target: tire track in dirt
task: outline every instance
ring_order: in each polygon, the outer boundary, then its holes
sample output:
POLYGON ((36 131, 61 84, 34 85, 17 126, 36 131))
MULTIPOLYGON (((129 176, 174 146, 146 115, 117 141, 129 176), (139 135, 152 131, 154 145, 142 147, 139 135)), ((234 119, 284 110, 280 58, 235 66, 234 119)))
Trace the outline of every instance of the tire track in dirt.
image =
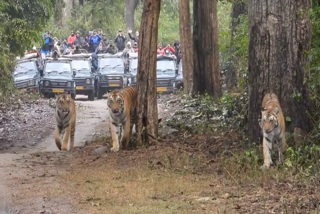
MULTIPOLYGON (((30 177, 29 173, 32 166, 28 166, 28 162, 22 163, 17 160, 24 158, 32 158, 31 154, 35 152, 53 152, 58 150, 54 142, 54 127, 52 127, 52 131, 48 130, 49 135, 32 148, 17 148, 19 154, 0 154, 0 213, 6 214, 17 213, 24 213, 28 214, 33 213, 82 213, 79 211, 75 211, 73 207, 68 202, 68 198, 61 198, 50 200, 46 198, 41 198, 23 199, 23 191, 32 191, 32 184, 24 183, 17 183, 25 179, 27 181, 30 177)), ((103 100, 88 101, 78 96, 76 100, 77 110, 77 120, 75 138, 75 147, 81 147, 93 140, 97 136, 104 136, 109 132, 108 123, 108 113, 106 100, 102 99, 103 100)), ((42 128, 40 127, 34 127, 35 131, 42 128)), ((55 180, 52 178, 48 178, 48 184, 51 180, 55 180)), ((32 171, 36 174, 36 168, 32 171)), ((52 117, 50 122, 55 121, 52 117)), ((73 155, 66 153, 62 155, 73 155)), ((50 172, 53 174, 56 172, 50 172)))

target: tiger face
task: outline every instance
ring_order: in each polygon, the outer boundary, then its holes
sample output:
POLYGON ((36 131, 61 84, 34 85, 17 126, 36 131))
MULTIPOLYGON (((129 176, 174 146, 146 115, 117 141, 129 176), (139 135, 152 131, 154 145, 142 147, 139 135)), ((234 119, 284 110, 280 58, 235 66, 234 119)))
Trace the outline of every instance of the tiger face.
MULTIPOLYGON (((263 132, 269 133, 276 129, 279 125, 279 122, 278 118, 279 110, 280 109, 276 108, 271 112, 266 112, 263 114, 262 121, 262 126, 261 128, 265 131, 263 132)), ((261 110, 263 111, 263 112, 268 110, 265 108, 261 110)))
POLYGON ((124 109, 124 100, 121 94, 120 95, 120 91, 112 91, 108 97, 108 107, 111 112, 112 113, 117 115, 123 113, 124 109))
POLYGON ((72 103, 72 99, 70 95, 68 94, 63 94, 58 96, 56 105, 57 109, 65 113, 68 113, 70 111, 72 103))

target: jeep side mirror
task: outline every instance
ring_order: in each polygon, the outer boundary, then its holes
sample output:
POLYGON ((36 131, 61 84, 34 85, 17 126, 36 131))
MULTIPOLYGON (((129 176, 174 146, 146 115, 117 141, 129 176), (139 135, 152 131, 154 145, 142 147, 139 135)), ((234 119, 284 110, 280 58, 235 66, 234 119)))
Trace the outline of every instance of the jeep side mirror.
POLYGON ((42 69, 39 70, 40 76, 41 77, 43 77, 44 74, 42 69))
POLYGON ((76 70, 73 70, 73 76, 76 76, 76 70))
POLYGON ((175 69, 175 74, 178 75, 179 70, 177 69, 175 69))

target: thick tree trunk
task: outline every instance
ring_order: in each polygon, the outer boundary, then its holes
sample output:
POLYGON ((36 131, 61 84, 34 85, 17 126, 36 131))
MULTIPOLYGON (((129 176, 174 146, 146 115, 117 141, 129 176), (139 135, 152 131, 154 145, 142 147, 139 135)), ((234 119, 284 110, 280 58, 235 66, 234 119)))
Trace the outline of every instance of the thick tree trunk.
POLYGON ((137 139, 139 144, 149 143, 150 138, 157 138, 158 134, 158 118, 157 99, 156 76, 157 47, 158 31, 158 23, 160 11, 161 0, 145 0, 144 2, 143 11, 140 28, 140 37, 138 57, 139 61, 138 65, 137 84, 138 95, 137 114, 138 118, 137 125, 137 139))
POLYGON ((238 84, 238 76, 237 71, 233 63, 234 62, 234 58, 233 58, 235 50, 234 47, 234 38, 236 34, 238 25, 239 25, 240 21, 239 19, 240 15, 246 14, 247 10, 245 2, 242 0, 241 1, 237 1, 232 4, 232 8, 231 17, 232 21, 231 22, 231 35, 230 50, 229 48, 230 54, 230 60, 228 60, 227 65, 227 71, 225 75, 225 78, 227 89, 230 90, 237 88, 238 84))
POLYGON ((126 0, 125 15, 125 19, 127 31, 131 29, 134 35, 135 29, 134 16, 135 10, 139 2, 139 0, 126 0))
POLYGON ((221 78, 219 68, 219 60, 218 37, 217 3, 217 0, 193 0, 194 17, 193 34, 194 75, 194 93, 198 93, 198 92, 202 94, 206 92, 212 95, 218 99, 221 95, 221 78))
POLYGON ((191 23, 190 14, 190 9, 189 0, 179 0, 179 22, 180 40, 182 49, 183 73, 183 79, 184 89, 185 93, 190 94, 192 93, 193 81, 193 69, 194 65, 193 62, 192 41, 191 23))
POLYGON ((311 25, 309 17, 309 10, 311 6, 311 0, 294 0, 272 1, 248 0, 249 34, 249 98, 248 133, 252 141, 257 141, 259 136, 260 129, 258 123, 260 116, 261 104, 264 94, 270 91, 276 93, 279 98, 280 104, 288 123, 286 126, 290 132, 296 127, 309 131, 312 127, 311 122, 307 115, 307 111, 311 106, 309 95, 304 81, 307 77, 308 59, 306 52, 310 49, 311 39, 311 25), (292 122, 288 122, 289 117, 292 122))

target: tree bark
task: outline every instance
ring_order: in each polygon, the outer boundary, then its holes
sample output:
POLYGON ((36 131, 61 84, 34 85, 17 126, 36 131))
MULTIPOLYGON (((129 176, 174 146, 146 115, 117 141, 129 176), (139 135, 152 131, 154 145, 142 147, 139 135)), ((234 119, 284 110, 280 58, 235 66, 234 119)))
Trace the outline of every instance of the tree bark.
POLYGON ((179 0, 179 23, 180 39, 182 51, 183 71, 183 76, 184 92, 188 94, 191 94, 193 90, 192 91, 193 81, 193 69, 194 65, 193 61, 192 42, 191 22, 190 15, 190 9, 189 0, 179 0))
POLYGON ((137 111, 137 140, 139 145, 147 144, 152 140, 149 138, 157 138, 158 134, 158 118, 157 99, 156 76, 157 49, 158 29, 158 23, 160 11, 161 0, 145 0, 144 3, 139 37, 140 37, 138 57, 138 64, 137 85, 138 96, 137 111))
POLYGON ((257 141, 259 137, 259 131, 258 118, 260 118, 261 102, 265 93, 272 92, 278 96, 281 107, 287 120, 286 128, 291 132, 295 128, 299 128, 309 131, 312 127, 311 122, 307 115, 307 111, 311 107, 310 97, 306 86, 303 81, 308 78, 308 63, 309 63, 306 51, 310 50, 311 40, 311 25, 309 17, 309 10, 311 7, 311 0, 294 0, 272 1, 248 0, 249 36, 249 62, 248 66, 249 74, 249 94, 248 129, 248 134, 252 141, 257 141), (290 118, 291 122, 287 121, 290 118))
POLYGON ((127 31, 130 30, 132 30, 133 34, 135 31, 135 27, 134 16, 135 10, 139 2, 139 0, 126 0, 125 13, 125 19, 127 31))
POLYGON ((217 3, 217 0, 193 0, 194 17, 193 32, 193 47, 194 69, 194 93, 198 93, 202 94, 206 92, 212 95, 218 99, 222 94, 221 87, 221 77, 219 69, 219 60, 218 37, 217 3))
POLYGON ((233 63, 234 61, 234 55, 233 53, 235 52, 234 45, 234 40, 237 30, 238 24, 239 26, 240 21, 239 19, 240 15, 247 14, 247 10, 245 2, 242 0, 241 1, 237 1, 232 4, 232 8, 231 17, 232 21, 231 22, 231 38, 229 52, 230 50, 230 60, 228 60, 227 69, 225 76, 226 85, 228 90, 236 89, 238 85, 238 76, 236 68, 233 63))

